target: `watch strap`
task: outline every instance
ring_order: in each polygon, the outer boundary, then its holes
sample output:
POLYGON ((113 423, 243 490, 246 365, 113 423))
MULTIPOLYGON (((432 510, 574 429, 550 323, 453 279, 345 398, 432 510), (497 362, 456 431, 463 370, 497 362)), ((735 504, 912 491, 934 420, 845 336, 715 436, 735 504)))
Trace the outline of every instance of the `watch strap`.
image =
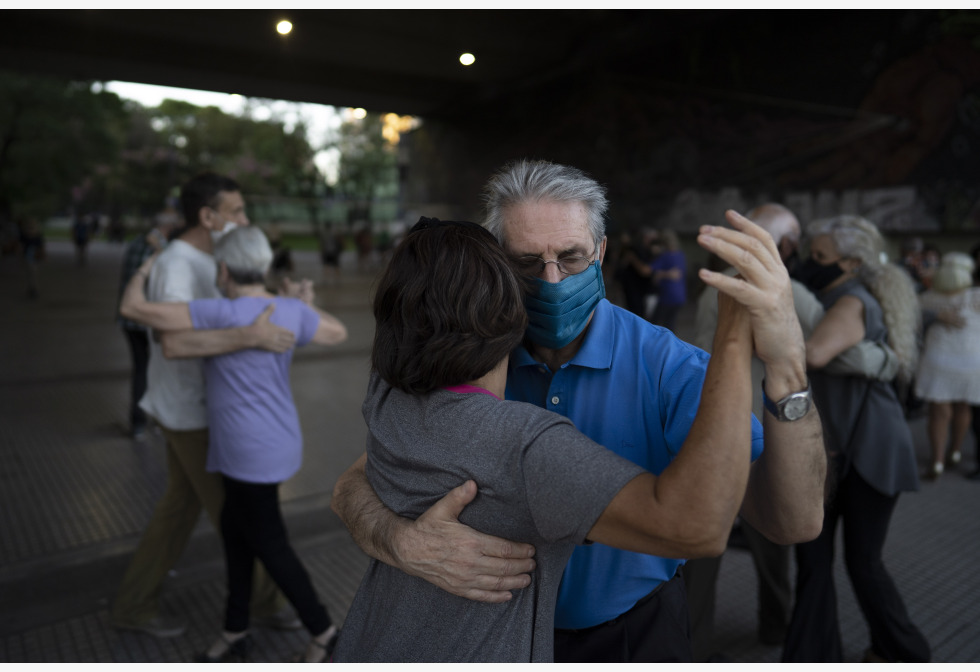
POLYGON ((812 393, 810 381, 807 378, 807 385, 806 389, 789 395, 778 401, 774 401, 767 396, 765 389, 765 378, 762 381, 762 397, 764 408, 770 412, 774 417, 783 422, 791 421, 801 419, 797 418, 790 419, 786 417, 782 409, 789 400, 798 395, 805 394, 809 399, 807 414, 812 406, 812 393))

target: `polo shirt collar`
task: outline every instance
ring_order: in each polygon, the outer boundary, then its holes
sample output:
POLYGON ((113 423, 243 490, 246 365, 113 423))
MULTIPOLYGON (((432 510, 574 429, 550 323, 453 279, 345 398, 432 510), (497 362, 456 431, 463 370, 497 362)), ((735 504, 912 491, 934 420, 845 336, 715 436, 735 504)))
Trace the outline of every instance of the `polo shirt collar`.
MULTIPOLYGON (((612 361, 612 347, 614 336, 613 321, 613 308, 607 299, 601 299, 594 312, 581 347, 568 365, 573 365, 596 369, 610 369, 612 361)), ((540 366, 539 362, 534 359, 524 345, 520 345, 511 354, 513 367, 540 366)))

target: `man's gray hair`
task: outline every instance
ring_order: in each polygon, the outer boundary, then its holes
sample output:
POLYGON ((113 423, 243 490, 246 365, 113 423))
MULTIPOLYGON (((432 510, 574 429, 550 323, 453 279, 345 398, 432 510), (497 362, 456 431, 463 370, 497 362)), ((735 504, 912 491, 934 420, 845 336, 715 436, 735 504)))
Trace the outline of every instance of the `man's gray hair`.
POLYGON ((273 259, 273 251, 264 233, 255 225, 236 228, 220 238, 216 244, 213 253, 216 262, 223 262, 227 266, 230 276, 237 284, 244 285, 262 283, 273 259))
POLYGON ((776 203, 764 203, 752 209, 746 216, 770 234, 777 246, 783 238, 788 238, 794 246, 798 246, 801 236, 801 226, 795 214, 784 205, 776 203))
POLYGON ((503 212, 505 208, 516 204, 546 200, 559 201, 579 201, 586 208, 590 233, 596 245, 600 244, 605 234, 604 216, 609 205, 603 187, 579 169, 545 161, 532 161, 524 159, 512 162, 491 177, 484 190, 484 199, 486 206, 486 218, 483 226, 504 245, 503 224, 503 212))

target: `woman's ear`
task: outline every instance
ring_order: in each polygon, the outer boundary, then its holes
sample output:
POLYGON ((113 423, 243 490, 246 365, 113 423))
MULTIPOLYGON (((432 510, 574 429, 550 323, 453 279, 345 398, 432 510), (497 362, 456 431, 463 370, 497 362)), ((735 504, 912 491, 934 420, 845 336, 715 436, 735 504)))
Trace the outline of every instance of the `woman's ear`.
POLYGON ((217 278, 219 286, 225 285, 228 281, 230 277, 227 266, 223 261, 218 263, 218 276, 217 278))

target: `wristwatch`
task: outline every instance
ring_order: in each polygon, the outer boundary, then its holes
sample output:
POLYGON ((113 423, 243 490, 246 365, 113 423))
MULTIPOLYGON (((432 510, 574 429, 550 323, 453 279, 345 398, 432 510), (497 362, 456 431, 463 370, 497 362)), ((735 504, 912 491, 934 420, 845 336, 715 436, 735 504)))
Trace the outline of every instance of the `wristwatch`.
POLYGON ((808 413, 812 405, 812 395, 809 380, 805 391, 793 393, 775 402, 768 398, 765 392, 765 381, 763 380, 762 386, 763 402, 766 409, 781 422, 791 422, 801 419, 808 413))

